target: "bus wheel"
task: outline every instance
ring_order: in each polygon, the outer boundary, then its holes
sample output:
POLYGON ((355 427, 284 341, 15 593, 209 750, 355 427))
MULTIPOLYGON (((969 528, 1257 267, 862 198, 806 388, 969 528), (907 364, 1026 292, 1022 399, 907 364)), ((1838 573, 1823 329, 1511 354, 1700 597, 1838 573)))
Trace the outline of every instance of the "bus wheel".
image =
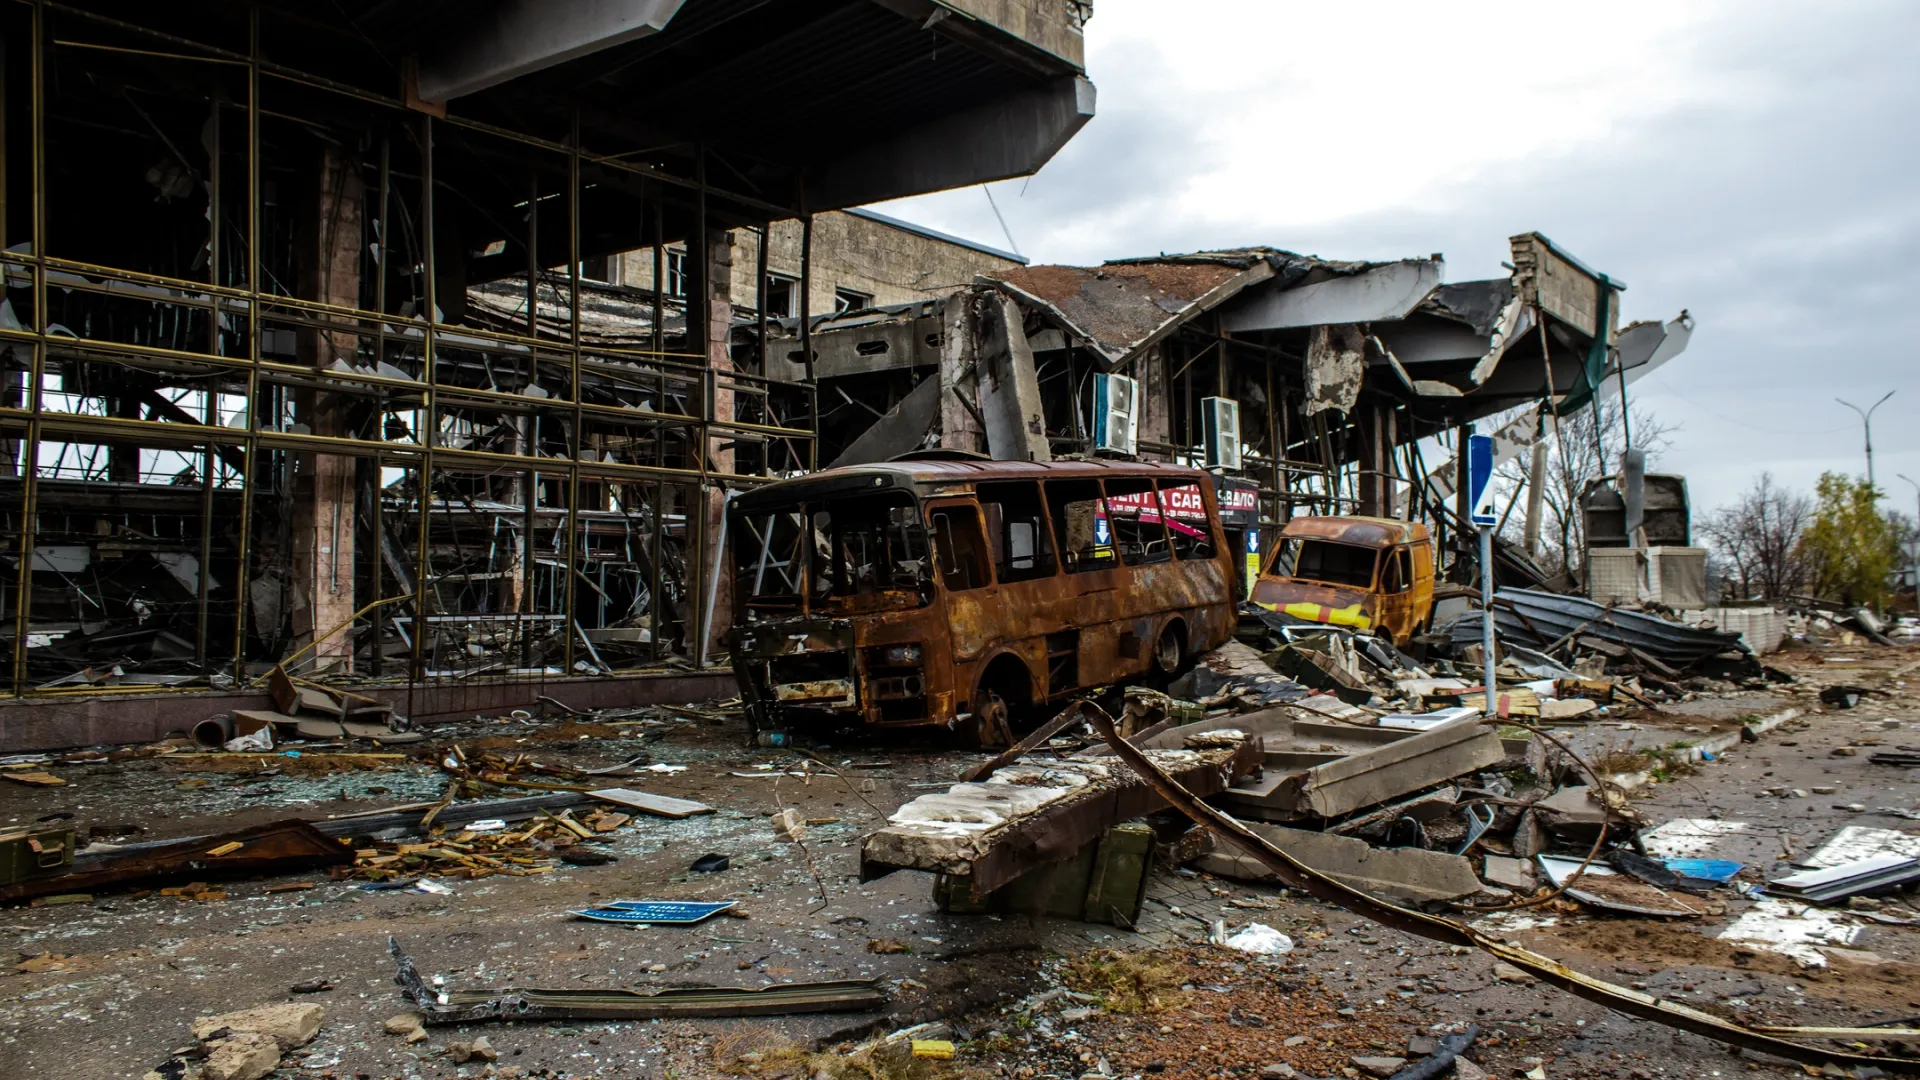
POLYGON ((1155 645, 1153 658, 1156 671, 1162 676, 1171 677, 1177 673, 1184 658, 1185 645, 1182 634, 1177 623, 1169 623, 1163 630, 1155 645))
POLYGON ((962 732, 964 738, 974 749, 991 750, 1004 749, 1013 745, 1010 723, 1010 711, 1004 699, 997 691, 983 690, 976 698, 970 724, 962 732))

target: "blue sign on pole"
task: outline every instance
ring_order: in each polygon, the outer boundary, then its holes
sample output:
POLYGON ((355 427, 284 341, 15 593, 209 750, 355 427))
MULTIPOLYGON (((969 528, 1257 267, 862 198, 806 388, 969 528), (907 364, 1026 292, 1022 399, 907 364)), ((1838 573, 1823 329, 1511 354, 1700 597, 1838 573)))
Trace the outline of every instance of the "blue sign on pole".
POLYGON ((1468 490, 1471 522, 1477 526, 1495 526, 1498 520, 1493 508, 1493 437, 1475 434, 1468 437, 1468 490))

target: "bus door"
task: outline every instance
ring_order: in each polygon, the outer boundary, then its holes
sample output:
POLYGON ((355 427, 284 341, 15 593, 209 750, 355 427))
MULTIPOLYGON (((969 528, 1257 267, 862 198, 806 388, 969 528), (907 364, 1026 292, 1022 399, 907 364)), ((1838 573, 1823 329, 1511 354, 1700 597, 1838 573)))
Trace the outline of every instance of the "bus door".
MULTIPOLYGON (((992 572, 992 557, 982 524, 981 509, 972 498, 930 501, 926 513, 940 595, 935 604, 947 629, 950 660, 956 664, 970 663, 983 655, 1004 631, 1004 614, 992 572)), ((929 656, 939 644, 928 642, 929 656)))
POLYGON ((1123 617, 1119 592, 1121 564, 1113 530, 1114 524, 1097 479, 1049 479, 1044 485, 1048 513, 1062 572, 1061 602, 1072 607, 1065 619, 1078 629, 1076 677, 1081 687, 1114 681, 1123 674, 1115 619, 1123 617))

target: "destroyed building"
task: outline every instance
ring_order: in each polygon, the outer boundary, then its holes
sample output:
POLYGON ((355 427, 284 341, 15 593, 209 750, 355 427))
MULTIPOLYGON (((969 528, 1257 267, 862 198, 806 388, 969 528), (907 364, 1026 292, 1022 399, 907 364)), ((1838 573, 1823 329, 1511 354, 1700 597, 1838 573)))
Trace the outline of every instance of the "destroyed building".
MULTIPOLYGON (((1460 477, 1465 459, 1427 460, 1422 445, 1451 444, 1473 423, 1522 411, 1495 434, 1501 460, 1552 434, 1556 420, 1622 388, 1683 350, 1693 324, 1685 311, 1664 322, 1623 322, 1624 283, 1595 272, 1537 232, 1510 240, 1513 271, 1504 278, 1446 283, 1440 255, 1379 262, 1338 262, 1264 247, 1125 259, 1093 267, 1027 266, 991 273, 949 297, 827 316, 810 325, 812 372, 821 385, 819 449, 826 464, 857 464, 935 445, 1005 459, 1045 461, 1073 454, 1114 454, 1203 466, 1219 477, 1222 518, 1251 561, 1270 548, 1276 530, 1298 514, 1346 514, 1426 521, 1444 550, 1458 553, 1471 538, 1460 477), (878 421, 843 391, 857 383, 887 415, 878 421)), ((803 378, 805 353, 775 346, 772 371, 803 378)), ((1537 584, 1540 574, 1510 553, 1502 580, 1537 584)))
POLYGON ((21 3, 5 10, 0 246, 4 251, 0 473, 8 557, 3 596, 14 707, 3 740, 13 748, 152 738, 214 710, 254 704, 266 667, 355 682, 421 716, 524 703, 579 678, 578 702, 699 698, 726 685, 725 673, 685 674, 716 599, 706 592, 723 493, 816 465, 814 385, 750 344, 762 325, 921 293, 1018 265, 1018 257, 939 240, 952 262, 927 280, 822 275, 812 256, 825 239, 876 246, 869 264, 891 273, 885 237, 928 237, 845 207, 1034 172, 1094 114, 1094 90, 1081 65, 1084 3, 883 0, 834 6, 662 0, 566 10, 529 3, 307 6, 209 1, 174 5, 21 3), (861 116, 861 124, 818 125, 824 115, 861 116))

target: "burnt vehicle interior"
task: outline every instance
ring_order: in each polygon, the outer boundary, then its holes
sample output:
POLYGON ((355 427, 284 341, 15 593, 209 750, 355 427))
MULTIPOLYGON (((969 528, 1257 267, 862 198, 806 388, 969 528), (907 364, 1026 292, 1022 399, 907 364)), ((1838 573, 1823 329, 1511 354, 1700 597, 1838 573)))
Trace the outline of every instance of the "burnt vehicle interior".
POLYGON ((914 498, 903 491, 835 498, 737 517, 741 540, 735 546, 736 593, 742 622, 766 621, 805 613, 851 615, 895 608, 924 606, 931 601, 927 534, 914 498))
POLYGON ((1328 584, 1366 589, 1372 587, 1379 553, 1376 549, 1311 538, 1288 538, 1283 541, 1267 574, 1290 577, 1328 584))

